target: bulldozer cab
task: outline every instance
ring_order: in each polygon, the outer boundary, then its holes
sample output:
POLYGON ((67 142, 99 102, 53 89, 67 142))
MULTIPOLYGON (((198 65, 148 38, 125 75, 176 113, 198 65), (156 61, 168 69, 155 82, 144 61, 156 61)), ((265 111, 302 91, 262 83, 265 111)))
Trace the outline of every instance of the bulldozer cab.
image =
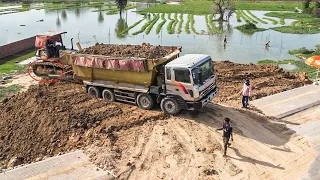
POLYGON ((64 45, 63 46, 62 34, 64 34, 68 32, 56 31, 50 31, 36 35, 35 46, 37 50, 36 55, 39 58, 37 59, 45 60, 55 58, 59 58, 59 52, 60 50, 64 50, 66 49, 64 45))

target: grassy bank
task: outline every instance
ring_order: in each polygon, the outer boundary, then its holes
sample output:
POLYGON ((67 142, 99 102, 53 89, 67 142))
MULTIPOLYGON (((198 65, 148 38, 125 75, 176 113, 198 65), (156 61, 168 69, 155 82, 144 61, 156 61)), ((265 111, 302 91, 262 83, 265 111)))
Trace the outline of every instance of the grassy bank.
POLYGON ((17 63, 30 58, 34 56, 35 56, 35 54, 34 49, 30 49, 20 53, 7 57, 1 59, 0 62, 0 74, 4 74, 11 73, 15 71, 19 71, 18 72, 26 70, 26 68, 25 66, 17 65, 17 63))
POLYGON ((235 28, 244 33, 247 34, 251 35, 255 33, 256 32, 265 31, 266 29, 256 27, 255 24, 251 23, 249 23, 239 26, 235 27, 235 28))
POLYGON ((304 63, 303 61, 297 60, 284 60, 280 61, 270 60, 262 60, 258 61, 258 64, 271 64, 276 65, 287 64, 291 64, 296 66, 297 68, 293 70, 286 70, 286 71, 294 73, 301 72, 305 72, 307 74, 309 79, 313 79, 317 76, 316 75, 315 73, 317 69, 304 63))
POLYGON ((0 87, 0 101, 7 97, 8 96, 9 96, 20 91, 23 87, 24 86, 18 85, 12 85, 10 86, 4 87, 0 87))
POLYGON ((319 45, 314 49, 306 49, 305 47, 298 49, 292 50, 291 49, 288 53, 297 57, 302 58, 308 58, 312 56, 319 55, 320 55, 320 45, 319 45))
POLYGON ((280 18, 280 24, 284 24, 284 19, 293 19, 298 20, 289 26, 285 26, 272 28, 271 29, 284 33, 301 34, 315 34, 320 33, 320 18, 315 18, 308 14, 297 13, 277 12, 271 12, 264 14, 267 16, 280 18))
MULTIPOLYGON (((210 9, 213 5, 213 1, 202 1, 204 0, 197 1, 187 0, 178 5, 160 4, 156 6, 150 7, 141 11, 141 12, 146 13, 148 12, 153 13, 181 13, 188 14, 201 15, 210 14, 212 13, 210 9)), ((298 2, 247 2, 243 2, 237 1, 235 5, 237 10, 259 10, 280 11, 293 11, 295 7, 299 7, 302 8, 302 3, 298 2)))

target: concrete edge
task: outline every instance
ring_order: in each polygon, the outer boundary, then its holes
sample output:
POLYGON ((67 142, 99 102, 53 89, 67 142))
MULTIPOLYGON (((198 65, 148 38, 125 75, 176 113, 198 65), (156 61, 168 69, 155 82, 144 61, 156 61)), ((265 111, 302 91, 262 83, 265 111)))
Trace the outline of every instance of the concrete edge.
POLYGON ((274 117, 281 119, 292 115, 298 112, 300 112, 309 108, 316 106, 320 104, 320 101, 315 101, 317 102, 314 102, 310 104, 300 107, 284 113, 280 114, 274 117))

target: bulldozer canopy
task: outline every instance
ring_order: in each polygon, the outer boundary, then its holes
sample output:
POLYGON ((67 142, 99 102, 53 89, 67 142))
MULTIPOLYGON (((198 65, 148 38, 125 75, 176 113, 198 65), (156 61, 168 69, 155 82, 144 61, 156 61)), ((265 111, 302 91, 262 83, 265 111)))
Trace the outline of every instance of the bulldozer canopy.
POLYGON ((48 38, 49 38, 54 41, 57 42, 61 43, 62 42, 61 35, 66 33, 67 32, 57 31, 50 31, 42 33, 41 33, 37 35, 36 36, 35 47, 38 48, 43 48, 45 47, 45 43, 47 39, 48 38))

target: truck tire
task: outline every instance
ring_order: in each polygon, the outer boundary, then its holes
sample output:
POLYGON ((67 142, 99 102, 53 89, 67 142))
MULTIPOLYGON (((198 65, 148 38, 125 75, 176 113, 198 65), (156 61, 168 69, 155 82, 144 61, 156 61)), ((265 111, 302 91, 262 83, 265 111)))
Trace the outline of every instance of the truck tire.
POLYGON ((144 93, 140 93, 137 97, 137 103, 140 108, 146 110, 150 110, 152 109, 154 105, 154 101, 152 97, 148 94, 144 93))
POLYGON ((88 88, 88 92, 87 92, 89 96, 97 98, 101 98, 101 94, 99 89, 97 88, 99 87, 91 86, 88 88))
POLYGON ((171 98, 163 98, 161 101, 160 106, 162 110, 165 114, 173 115, 177 115, 180 111, 181 108, 180 107, 178 103, 175 99, 171 98))
POLYGON ((111 89, 107 89, 107 88, 103 90, 102 93, 102 98, 106 100, 108 102, 114 102, 115 101, 115 97, 114 93, 111 89))

